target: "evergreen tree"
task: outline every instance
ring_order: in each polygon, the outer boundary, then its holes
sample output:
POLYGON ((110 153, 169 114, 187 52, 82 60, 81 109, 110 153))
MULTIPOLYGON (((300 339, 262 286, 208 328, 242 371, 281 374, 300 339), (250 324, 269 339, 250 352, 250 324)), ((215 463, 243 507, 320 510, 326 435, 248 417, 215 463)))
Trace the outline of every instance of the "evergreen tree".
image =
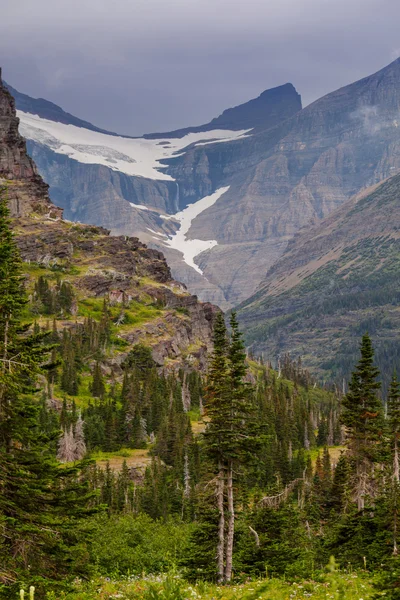
MULTIPOLYGON (((4 195, 0 201, 0 511, 2 543, 0 547, 0 561, 3 581, 16 582, 16 588, 21 580, 35 582, 36 578, 46 577, 48 581, 73 577, 85 568, 85 562, 77 544, 78 534, 74 525, 76 518, 82 515, 87 502, 87 496, 84 487, 76 482, 76 469, 60 470, 52 457, 51 440, 41 431, 39 417, 41 408, 36 396, 36 379, 48 357, 44 334, 29 333, 29 326, 22 325, 21 314, 26 302, 19 254, 9 225, 6 201, 4 195), (71 556, 75 553, 76 560, 71 565, 71 556)), ((3 589, 3 597, 10 597, 11 590, 3 589)))
POLYGON ((355 478, 354 495, 357 501, 359 511, 364 508, 366 496, 374 494, 373 483, 370 477, 371 465, 379 459, 379 444, 381 440, 383 425, 382 404, 377 394, 381 384, 376 381, 379 372, 373 362, 374 352, 369 334, 364 334, 360 347, 361 357, 352 374, 348 393, 343 399, 343 405, 342 422, 346 428, 348 448, 355 468, 355 478))
POLYGON ((400 434, 400 382, 398 381, 396 373, 394 373, 391 382, 388 395, 388 415, 390 439, 393 459, 393 477, 398 484, 400 481, 399 452, 398 446, 400 434))
POLYGON ((103 399, 105 395, 105 389, 104 380, 101 372, 101 368, 99 362, 96 362, 93 373, 93 380, 90 389, 93 396, 98 398, 103 399))
POLYGON ((400 382, 398 381, 396 373, 394 373, 390 384, 388 396, 388 423, 392 468, 391 470, 392 478, 391 486, 389 486, 389 510, 391 514, 391 522, 393 533, 393 555, 398 556, 398 546, 397 542, 398 532, 398 511, 400 491, 399 447, 400 428, 400 382))
POLYGON ((232 313, 230 321, 231 329, 230 341, 228 338, 222 314, 217 317, 214 330, 214 351, 212 356, 208 375, 209 379, 207 390, 207 413, 210 420, 205 433, 206 446, 217 468, 217 504, 219 516, 217 556, 217 576, 219 581, 231 581, 232 570, 235 518, 235 506, 233 480, 235 467, 237 471, 245 460, 247 452, 252 444, 253 453, 255 448, 250 426, 251 408, 248 397, 248 387, 244 380, 246 373, 245 352, 235 313, 232 313), (224 502, 225 489, 227 498, 227 507, 224 502))

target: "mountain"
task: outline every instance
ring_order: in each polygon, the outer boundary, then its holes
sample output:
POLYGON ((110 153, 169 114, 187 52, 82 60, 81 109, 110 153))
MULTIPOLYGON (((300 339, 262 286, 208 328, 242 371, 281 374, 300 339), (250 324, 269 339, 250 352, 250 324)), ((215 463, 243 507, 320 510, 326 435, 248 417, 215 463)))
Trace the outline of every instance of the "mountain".
POLYGON ((265 92, 257 99, 224 113, 206 126, 136 139, 105 134, 20 112, 22 132, 29 141, 28 147, 41 173, 50 184, 50 193, 53 200, 65 209, 68 218, 85 222, 93 222, 110 228, 113 233, 135 235, 165 253, 174 274, 203 299, 211 300, 224 308, 239 304, 254 293, 269 268, 278 260, 297 231, 306 225, 324 218, 358 192, 400 171, 400 147, 398 131, 400 99, 400 59, 377 73, 325 96, 301 110, 300 97, 291 84, 265 92))
POLYGON ((277 357, 288 352, 294 357, 300 355, 305 365, 324 377, 340 379, 347 376, 357 354, 360 337, 367 331, 373 336, 379 365, 388 378, 393 371, 400 354, 400 174, 395 176, 357 195, 317 225, 303 230, 293 239, 284 255, 269 271, 256 293, 239 307, 239 314, 248 343, 255 352, 277 357))
MULTIPOLYGON (((218 164, 208 165, 204 150, 210 147, 224 148, 223 155, 228 157, 231 148, 252 131, 263 131, 296 113, 301 107, 300 98, 292 85, 288 84, 265 92, 258 98, 238 107, 226 111, 207 125, 165 134, 155 134, 136 139, 101 132, 92 126, 74 118, 60 108, 41 100, 35 100, 12 90, 15 95, 22 132, 28 141, 28 148, 45 180, 49 182, 52 201, 64 208, 66 217, 72 220, 95 223, 110 228, 113 233, 139 236, 144 241, 166 253, 172 271, 202 298, 210 299, 225 308, 230 306, 217 281, 208 280, 200 271, 184 261, 180 249, 169 248, 164 241, 181 227, 179 221, 172 219, 167 222, 161 216, 172 216, 223 187, 221 180, 222 170, 218 164), (169 174, 169 168, 180 156, 184 161, 187 155, 190 163, 176 174, 169 174), (201 155, 193 159, 190 151, 198 147, 201 155)), ((206 233, 199 240, 211 240, 206 233)))
MULTIPOLYGON (((135 237, 111 236, 104 228, 73 223, 62 218, 62 209, 49 202, 48 187, 37 173, 35 165, 26 152, 25 142, 19 133, 14 99, 2 83, 0 78, 0 186, 5 187, 13 220, 13 227, 24 264, 28 290, 33 295, 40 279, 55 292, 63 282, 71 291, 73 298, 73 309, 70 315, 56 318, 58 330, 76 330, 89 315, 94 321, 100 318, 103 304, 108 304, 113 333, 115 337, 113 355, 109 360, 109 368, 117 369, 134 344, 144 343, 150 348, 157 365, 172 369, 200 367, 204 369, 207 351, 211 350, 213 322, 218 310, 214 305, 199 303, 196 297, 189 294, 183 285, 174 280, 163 255, 156 250, 148 248, 135 237)), ((34 317, 40 324, 46 325, 43 306, 39 302, 34 317)))

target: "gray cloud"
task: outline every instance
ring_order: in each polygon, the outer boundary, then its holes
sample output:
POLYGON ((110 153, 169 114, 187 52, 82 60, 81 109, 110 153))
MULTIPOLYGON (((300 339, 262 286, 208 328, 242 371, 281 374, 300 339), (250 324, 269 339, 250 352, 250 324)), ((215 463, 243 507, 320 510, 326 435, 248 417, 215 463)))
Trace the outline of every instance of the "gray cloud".
POLYGON ((100 126, 132 134, 164 130, 207 121, 225 108, 254 97, 265 89, 291 81, 302 95, 305 104, 332 90, 373 72, 397 57, 400 46, 398 28, 400 5, 397 0, 82 0, 0 0, 0 61, 7 81, 21 91, 52 100, 67 110, 100 126))

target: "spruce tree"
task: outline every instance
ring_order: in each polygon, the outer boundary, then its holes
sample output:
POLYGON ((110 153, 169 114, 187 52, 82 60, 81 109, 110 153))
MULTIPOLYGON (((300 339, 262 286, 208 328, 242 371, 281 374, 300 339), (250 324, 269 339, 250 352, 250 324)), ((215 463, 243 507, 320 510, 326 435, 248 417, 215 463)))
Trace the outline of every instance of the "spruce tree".
POLYGON ((101 372, 101 368, 99 362, 96 362, 93 372, 93 380, 90 389, 93 396, 98 398, 103 399, 105 395, 105 389, 104 380, 101 372))
POLYGON ((208 383, 206 397, 206 407, 209 420, 205 434, 206 447, 210 456, 212 456, 217 470, 217 488, 216 493, 219 518, 217 553, 217 577, 219 581, 230 581, 232 576, 232 568, 235 521, 235 508, 233 478, 235 470, 239 471, 241 465, 245 460, 250 448, 254 451, 254 438, 251 434, 250 425, 252 411, 248 396, 248 387, 245 382, 246 368, 245 360, 246 356, 235 313, 230 318, 231 331, 230 340, 228 337, 223 317, 220 313, 216 320, 214 331, 214 348, 208 373, 208 383), (224 501, 225 491, 227 499, 227 507, 224 501))
POLYGON ((400 382, 398 381, 396 373, 394 373, 391 382, 388 395, 388 418, 391 447, 393 459, 393 477, 398 484, 400 481, 399 454, 399 448, 398 448, 400 433, 400 382))
POLYGON ((364 508, 366 497, 374 495, 375 491, 370 475, 372 465, 379 460, 379 453, 383 427, 382 403, 377 393, 381 386, 377 379, 379 371, 374 365, 374 352, 369 334, 364 334, 360 347, 361 357, 352 374, 348 392, 342 402, 343 407, 342 422, 346 428, 348 449, 355 468, 355 477, 354 494, 359 510, 364 508))
POLYGON ((398 556, 398 546, 397 542, 398 532, 398 523, 399 517, 398 512, 400 489, 399 449, 400 425, 400 382, 398 381, 396 373, 394 373, 390 385, 388 395, 388 423, 391 461, 391 486, 389 486, 389 510, 391 517, 391 522, 393 533, 393 555, 398 556))

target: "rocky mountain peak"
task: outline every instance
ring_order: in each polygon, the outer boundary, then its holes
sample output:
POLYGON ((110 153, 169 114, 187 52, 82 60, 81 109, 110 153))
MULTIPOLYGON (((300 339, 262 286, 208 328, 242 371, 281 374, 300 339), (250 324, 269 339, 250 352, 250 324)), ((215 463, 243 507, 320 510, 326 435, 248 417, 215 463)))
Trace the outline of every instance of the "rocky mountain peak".
POLYGON ((18 132, 19 120, 16 115, 15 100, 2 82, 0 68, 0 184, 7 184, 9 204, 12 216, 23 216, 32 212, 45 213, 52 213, 53 217, 62 216, 62 210, 54 206, 49 199, 48 186, 37 172, 36 167, 31 158, 27 155, 25 139, 18 132))
POLYGON ((266 90, 259 95, 258 97, 236 107, 225 110, 221 115, 210 122, 210 126, 217 128, 230 129, 246 129, 251 128, 255 132, 266 130, 276 125, 277 121, 283 120, 290 117, 302 109, 301 98, 292 83, 288 83, 281 86, 266 90))

